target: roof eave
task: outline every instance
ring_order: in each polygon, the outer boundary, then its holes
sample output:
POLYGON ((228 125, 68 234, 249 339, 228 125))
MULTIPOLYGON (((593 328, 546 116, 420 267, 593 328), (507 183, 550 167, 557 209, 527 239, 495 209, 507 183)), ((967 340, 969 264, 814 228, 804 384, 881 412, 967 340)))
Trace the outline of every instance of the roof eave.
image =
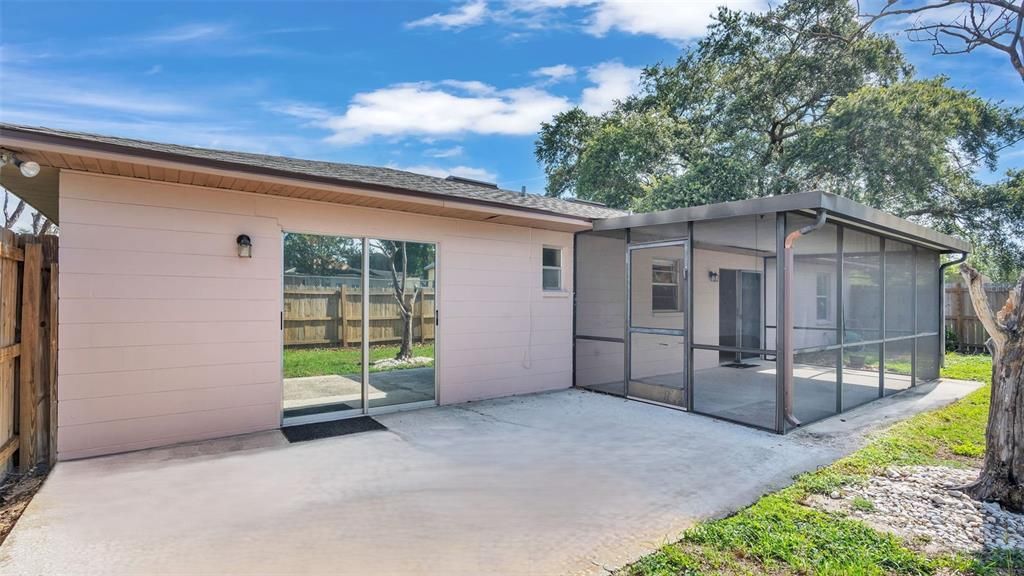
POLYGON ((666 210, 657 212, 595 220, 593 226, 596 231, 609 230, 717 219, 779 212, 812 211, 824 209, 834 217, 889 236, 894 236, 913 242, 930 245, 944 252, 966 253, 971 251, 971 245, 962 239, 947 235, 880 210, 863 205, 847 198, 819 191, 814 191, 666 210))
POLYGON ((0 132, 0 145, 16 147, 48 146, 65 148, 74 153, 105 154, 150 161, 169 162, 195 168, 235 172, 255 176, 282 178, 306 183, 347 187, 353 189, 372 191, 404 196, 486 207, 519 213, 533 214, 589 224, 597 218, 474 198, 451 196, 409 189, 322 176, 228 161, 202 158, 186 155, 82 139, 54 134, 43 134, 35 131, 21 130, 16 127, 4 127, 0 132))

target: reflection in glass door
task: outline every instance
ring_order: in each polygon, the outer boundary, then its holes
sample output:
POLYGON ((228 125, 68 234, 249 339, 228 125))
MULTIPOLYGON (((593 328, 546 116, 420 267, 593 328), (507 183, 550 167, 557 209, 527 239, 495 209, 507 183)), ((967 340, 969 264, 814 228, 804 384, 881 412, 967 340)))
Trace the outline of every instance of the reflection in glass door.
POLYGON ((287 425, 435 404, 436 398, 434 341, 436 332, 436 248, 434 244, 306 234, 285 233, 284 241, 283 306, 282 310, 284 391, 282 415, 287 425))
POLYGON ((284 240, 283 308, 283 366, 284 378, 283 415, 285 419, 315 420, 363 412, 363 380, 361 306, 363 275, 363 239, 357 238, 305 234, 285 233, 284 240))
POLYGON ((629 291, 629 372, 627 393, 629 397, 681 407, 687 407, 685 348, 687 263, 685 241, 630 246, 628 251, 629 291))
POLYGON ((372 239, 368 241, 369 253, 369 321, 368 332, 370 341, 368 403, 370 409, 394 405, 431 404, 436 399, 434 361, 436 248, 434 244, 372 239))

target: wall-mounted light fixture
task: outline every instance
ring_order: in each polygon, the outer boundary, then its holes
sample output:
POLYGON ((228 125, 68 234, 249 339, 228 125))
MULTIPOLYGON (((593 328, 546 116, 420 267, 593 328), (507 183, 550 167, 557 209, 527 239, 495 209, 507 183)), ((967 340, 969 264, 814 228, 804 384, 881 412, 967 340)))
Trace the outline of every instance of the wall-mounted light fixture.
POLYGON ((13 152, 5 151, 0 151, 0 159, 2 159, 0 165, 5 164, 10 164, 16 166, 24 177, 31 178, 37 176, 41 169, 39 164, 33 161, 24 161, 17 157, 13 152))
POLYGON ((237 237, 236 241, 238 249, 238 256, 241 258, 252 258, 252 243, 251 239, 248 235, 242 234, 237 237))
POLYGON ((708 273, 709 281, 713 283, 719 282, 718 281, 719 277, 719 273, 717 271, 709 270, 708 273))

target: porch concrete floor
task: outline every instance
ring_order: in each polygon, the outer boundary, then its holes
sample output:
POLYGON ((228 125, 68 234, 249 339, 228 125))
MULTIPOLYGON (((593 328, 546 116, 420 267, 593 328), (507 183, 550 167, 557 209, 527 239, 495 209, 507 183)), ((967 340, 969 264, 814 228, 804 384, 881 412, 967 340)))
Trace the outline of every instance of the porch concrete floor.
POLYGON ((727 514, 788 483, 792 476, 829 462, 861 445, 867 431, 964 396, 978 384, 948 381, 916 388, 782 436, 655 406, 577 390, 549 393, 380 416, 388 430, 289 445, 277 431, 96 459, 59 463, 0 550, 0 574, 447 574, 601 574, 674 539, 696 520, 727 514))

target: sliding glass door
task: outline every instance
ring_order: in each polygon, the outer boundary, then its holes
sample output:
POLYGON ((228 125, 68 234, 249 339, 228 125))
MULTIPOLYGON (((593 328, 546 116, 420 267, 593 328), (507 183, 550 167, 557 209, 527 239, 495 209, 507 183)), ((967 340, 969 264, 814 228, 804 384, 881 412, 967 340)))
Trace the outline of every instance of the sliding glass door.
POLYGON ((286 233, 284 239, 284 260, 282 323, 283 339, 283 419, 285 424, 319 421, 390 410, 432 405, 436 402, 435 354, 436 252, 435 244, 308 234, 286 233))

